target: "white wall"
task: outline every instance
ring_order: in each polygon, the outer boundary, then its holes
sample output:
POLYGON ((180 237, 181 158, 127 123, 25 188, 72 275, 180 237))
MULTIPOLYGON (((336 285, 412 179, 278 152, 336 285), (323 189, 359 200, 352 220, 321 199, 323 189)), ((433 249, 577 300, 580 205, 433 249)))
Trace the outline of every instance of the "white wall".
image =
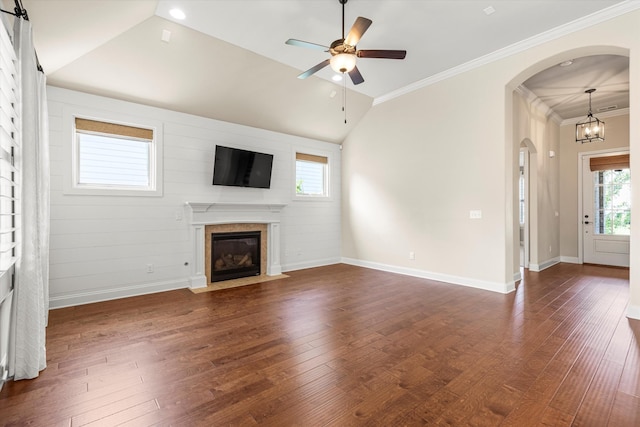
POLYGON ((312 140, 81 93, 49 86, 48 91, 50 120, 51 170, 51 219, 50 298, 52 308, 184 287, 188 287, 191 260, 188 225, 184 219, 176 220, 177 214, 183 212, 185 202, 267 202, 288 204, 282 213, 281 232, 281 256, 283 271, 340 262, 340 147, 335 144, 312 140), (162 122, 164 146, 164 187, 162 197, 69 195, 64 192, 65 170, 70 167, 69 160, 71 137, 64 122, 68 109, 79 111, 85 109, 112 114, 124 115, 133 123, 142 118, 162 122), (217 144, 275 154, 271 190, 212 186, 212 178, 214 149, 217 144), (331 199, 326 201, 304 201, 295 199, 294 154, 296 150, 327 155, 330 159, 331 199), (146 264, 154 264, 154 273, 146 273, 146 264))
MULTIPOLYGON (((640 155, 632 154, 640 149, 640 97, 637 92, 640 85, 640 11, 636 10, 540 44, 529 43, 526 50, 478 67, 461 67, 460 74, 441 80, 408 94, 374 106, 343 143, 343 256, 346 261, 501 291, 512 289, 515 271, 514 258, 514 186, 517 173, 518 146, 513 141, 513 90, 530 76, 572 57, 603 53, 625 54, 630 56, 631 113, 630 130, 632 171, 640 167, 640 155), (469 210, 482 210, 482 219, 469 219, 469 210), (416 260, 408 260, 408 251, 415 251, 416 260)), ((631 314, 640 317, 640 232, 640 228, 631 230, 631 314)), ((640 222, 640 208, 632 207, 632 223, 640 222)), ((633 185, 633 200, 640 200, 640 185, 633 185)), ((548 240, 559 242, 556 236, 547 236, 548 240)), ((558 206, 550 197, 548 206, 558 206)))
POLYGON ((369 112, 345 141, 343 152, 343 254, 346 262, 505 292, 511 284, 505 283, 506 189, 507 166, 505 160, 504 71, 493 65, 490 71, 481 74, 472 72, 455 76, 412 93, 376 106, 369 112), (482 219, 470 219, 470 210, 481 210, 482 219), (415 260, 409 259, 409 252, 415 252, 415 260))

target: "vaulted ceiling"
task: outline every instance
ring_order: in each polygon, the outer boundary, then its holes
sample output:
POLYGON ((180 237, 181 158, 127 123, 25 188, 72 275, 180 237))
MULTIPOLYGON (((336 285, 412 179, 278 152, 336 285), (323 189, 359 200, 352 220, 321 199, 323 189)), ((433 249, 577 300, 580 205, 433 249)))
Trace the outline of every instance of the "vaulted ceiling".
MULTIPOLYGON (((349 80, 335 83, 329 66, 305 80, 296 79, 297 75, 329 57, 329 53, 284 44, 289 37, 327 46, 341 36, 342 5, 336 0, 22 0, 32 22, 37 53, 51 85, 145 104, 275 131, 339 143, 372 105, 438 74, 563 26, 569 27, 596 14, 619 8, 629 2, 617 0, 438 0, 349 0, 345 7, 345 24, 347 32, 358 15, 374 21, 358 44, 358 49, 407 49, 406 60, 358 58, 358 66, 366 82, 356 86, 349 80), (177 7, 185 11, 186 19, 177 21, 168 12, 177 7), (342 110, 344 83, 346 87, 346 120, 342 110)), ((583 91, 591 82, 574 80, 576 75, 589 75, 594 84, 606 85, 602 78, 606 75, 624 76, 624 65, 601 59, 582 64, 576 57, 577 65, 590 67, 591 73, 557 73, 530 79, 531 90, 565 119, 577 112, 574 102, 581 104, 581 115, 587 102, 583 91)), ((624 93, 624 82, 616 81, 616 91, 624 93)))

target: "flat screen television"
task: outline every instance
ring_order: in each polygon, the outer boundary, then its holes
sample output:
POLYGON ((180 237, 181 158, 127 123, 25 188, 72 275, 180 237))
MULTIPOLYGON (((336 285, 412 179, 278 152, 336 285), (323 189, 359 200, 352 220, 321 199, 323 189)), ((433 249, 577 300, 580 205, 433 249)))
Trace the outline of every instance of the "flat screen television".
POLYGON ((227 147, 217 145, 215 151, 213 179, 213 185, 233 186, 238 187, 270 188, 273 155, 227 147))

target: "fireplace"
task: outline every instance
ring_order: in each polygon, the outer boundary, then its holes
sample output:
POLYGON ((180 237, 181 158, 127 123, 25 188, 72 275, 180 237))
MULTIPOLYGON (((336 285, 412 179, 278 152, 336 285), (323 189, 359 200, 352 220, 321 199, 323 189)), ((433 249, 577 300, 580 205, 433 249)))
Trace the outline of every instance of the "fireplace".
POLYGON ((192 261, 190 265, 190 286, 192 290, 209 287, 212 283, 211 238, 213 233, 261 231, 260 256, 260 276, 277 276, 281 274, 280 255, 280 214, 285 205, 270 203, 198 202, 186 202, 186 211, 187 219, 190 225, 192 254, 192 261))
POLYGON ((211 264, 210 268, 211 276, 211 282, 215 282, 253 276, 259 276, 261 273, 261 231, 248 231, 246 232, 215 232, 211 234, 211 264))

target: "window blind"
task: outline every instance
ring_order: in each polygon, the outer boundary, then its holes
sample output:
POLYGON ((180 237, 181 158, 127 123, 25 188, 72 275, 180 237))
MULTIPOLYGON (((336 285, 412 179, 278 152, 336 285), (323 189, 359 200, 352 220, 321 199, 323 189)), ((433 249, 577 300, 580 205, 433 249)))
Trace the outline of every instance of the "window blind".
POLYGON ((616 155, 604 157, 596 157, 590 158, 590 170, 593 171, 630 169, 630 154, 625 154, 623 155, 616 155))
POLYGON ((154 130, 131 126, 79 118, 75 118, 76 131, 113 135, 146 140, 151 141, 153 140, 153 131, 154 130))
POLYGON ((314 155, 303 153, 296 153, 296 160, 312 162, 324 164, 328 164, 328 158, 323 156, 314 155))
POLYGON ((0 277, 12 270, 19 254, 20 216, 20 205, 19 201, 20 189, 19 185, 20 177, 20 152, 19 117, 18 113, 19 101, 17 61, 11 40, 4 27, 0 31, 0 277))

